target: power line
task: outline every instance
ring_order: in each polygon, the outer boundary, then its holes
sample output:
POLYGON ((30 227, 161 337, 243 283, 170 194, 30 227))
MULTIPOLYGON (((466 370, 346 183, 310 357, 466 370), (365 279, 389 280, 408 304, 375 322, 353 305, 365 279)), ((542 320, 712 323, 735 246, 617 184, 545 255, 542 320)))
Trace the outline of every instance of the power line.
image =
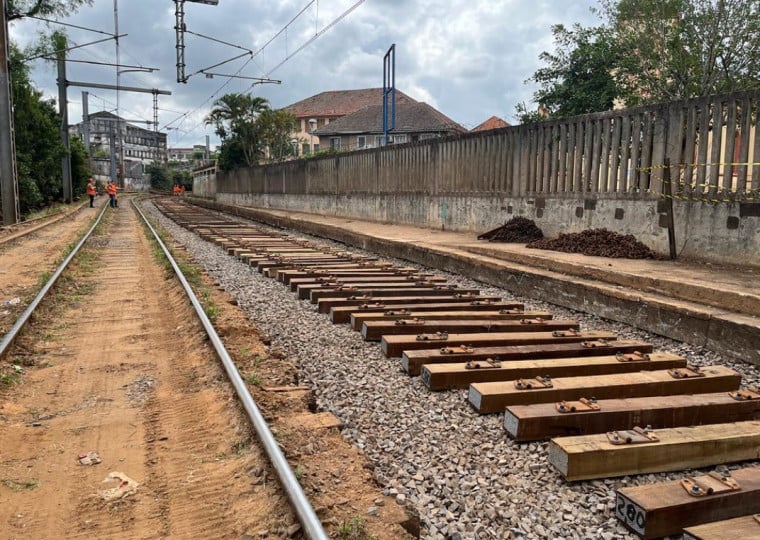
MULTIPOLYGON (((310 0, 292 19, 261 47, 250 56, 239 70, 234 75, 239 75, 246 66, 280 35, 312 5, 317 0, 310 0)), ((203 106, 214 98, 234 79, 231 76, 227 81, 220 86, 212 95, 192 110, 185 113, 167 123, 161 128, 162 130, 170 126, 176 122, 194 113, 203 106)), ((253 87, 253 84, 249 89, 253 87)))
MULTIPOLYGON (((267 73, 266 78, 275 70, 277 69, 322 35, 328 31, 367 0, 359 0, 355 3, 295 50, 267 73)), ((235 74, 236 77, 247 65, 279 36, 291 25, 312 5, 316 3, 318 4, 317 0, 311 0, 301 10, 270 39, 247 59, 245 63, 235 74)), ((196 112, 203 106, 214 98, 233 80, 231 76, 223 85, 208 98, 197 107, 164 125, 163 129, 173 124, 177 121, 183 119, 196 112)), ((205 123, 205 121, 194 126, 188 133, 192 132, 205 123)), ((254 83, 248 89, 252 89, 256 83, 254 83)))
POLYGON ((280 67, 319 37, 328 31, 349 14, 367 0, 359 0, 335 19, 300 46, 291 54, 284 59, 267 73, 266 78, 274 71, 280 67))

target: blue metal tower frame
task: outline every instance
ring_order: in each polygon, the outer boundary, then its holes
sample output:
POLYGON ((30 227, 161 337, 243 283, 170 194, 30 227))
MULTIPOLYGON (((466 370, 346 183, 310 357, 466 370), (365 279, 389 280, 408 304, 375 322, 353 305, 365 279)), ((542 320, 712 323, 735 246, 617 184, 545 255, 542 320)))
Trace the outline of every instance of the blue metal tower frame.
POLYGON ((396 118, 395 81, 395 43, 393 43, 384 56, 383 75, 383 125, 384 145, 389 144, 389 131, 395 130, 396 118), (389 128, 388 102, 389 96, 391 101, 390 122, 389 128))

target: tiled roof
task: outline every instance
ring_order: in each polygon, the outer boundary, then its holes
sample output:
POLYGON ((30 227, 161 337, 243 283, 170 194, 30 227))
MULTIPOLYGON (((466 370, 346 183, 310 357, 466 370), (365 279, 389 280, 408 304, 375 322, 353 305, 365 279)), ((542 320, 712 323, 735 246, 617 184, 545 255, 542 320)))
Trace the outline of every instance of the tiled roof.
MULTIPOLYGON (((424 102, 402 103, 396 103, 396 124, 394 133, 422 132, 443 132, 441 131, 463 133, 467 130, 444 114, 424 102)), ((313 132, 317 135, 347 134, 360 133, 383 133, 383 105, 373 105, 362 109, 354 113, 332 121, 327 125, 318 129, 313 132)))
POLYGON ((510 124, 502 119, 496 116, 492 116, 471 130, 471 132, 485 131, 490 130, 502 128, 511 126, 510 124))
MULTIPOLYGON (((320 117, 338 117, 347 115, 374 104, 382 104, 383 88, 369 88, 367 89, 326 91, 289 105, 284 108, 294 113, 297 118, 320 117)), ((414 103, 415 100, 396 89, 396 103, 414 103)))

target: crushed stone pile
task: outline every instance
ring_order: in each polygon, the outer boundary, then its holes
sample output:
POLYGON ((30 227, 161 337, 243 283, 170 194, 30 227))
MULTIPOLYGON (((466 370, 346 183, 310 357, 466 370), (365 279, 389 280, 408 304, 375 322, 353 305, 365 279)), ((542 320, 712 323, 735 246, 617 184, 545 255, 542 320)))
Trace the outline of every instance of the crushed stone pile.
POLYGON ((531 242, 543 238, 543 233, 533 220, 520 216, 516 216, 511 219, 504 225, 478 236, 478 239, 485 239, 494 242, 521 243, 531 242))
POLYGON ((585 255, 615 258, 642 259, 662 259, 663 257, 639 241, 632 235, 623 235, 601 228, 603 229, 591 229, 576 233, 560 234, 558 238, 537 240, 526 245, 530 248, 549 250, 571 253, 580 253, 585 255))

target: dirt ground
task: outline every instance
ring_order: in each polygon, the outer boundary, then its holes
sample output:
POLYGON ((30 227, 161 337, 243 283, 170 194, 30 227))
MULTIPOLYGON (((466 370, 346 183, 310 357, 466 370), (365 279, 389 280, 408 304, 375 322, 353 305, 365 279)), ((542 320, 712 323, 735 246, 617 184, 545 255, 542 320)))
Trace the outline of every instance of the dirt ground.
MULTIPOLYGON (((117 211, 109 211, 102 233, 91 240, 70 276, 60 282, 54 296, 3 361, 0 382, 0 538, 298 538, 302 535, 273 472, 257 443, 239 404, 178 283, 156 260, 137 217, 124 199, 117 211), (79 460, 94 451, 101 463, 86 465, 79 460)), ((408 518, 392 499, 382 498, 363 455, 344 441, 327 417, 310 414, 311 392, 296 385, 296 370, 283 354, 266 346, 251 323, 224 292, 202 276, 195 279, 221 335, 331 537, 393 539, 407 536, 399 523, 408 518), (372 505, 378 508, 377 516, 365 515, 372 505)), ((48 243, 34 239, 3 249, 3 270, 21 275, 15 283, 0 273, 2 291, 34 287, 36 266, 28 261, 48 243)), ((49 243, 64 235, 60 231, 49 236, 49 243)))
POLYGON ((50 220, 57 220, 54 224, 44 227, 40 227, 44 221, 26 223, 0 229, 0 333, 7 331, 37 291, 36 285, 42 274, 53 271, 57 265, 57 260, 65 248, 80 237, 82 233, 89 228, 100 209, 83 208, 66 217, 53 215, 50 220), (19 239, 21 233, 36 227, 36 231, 19 239))

